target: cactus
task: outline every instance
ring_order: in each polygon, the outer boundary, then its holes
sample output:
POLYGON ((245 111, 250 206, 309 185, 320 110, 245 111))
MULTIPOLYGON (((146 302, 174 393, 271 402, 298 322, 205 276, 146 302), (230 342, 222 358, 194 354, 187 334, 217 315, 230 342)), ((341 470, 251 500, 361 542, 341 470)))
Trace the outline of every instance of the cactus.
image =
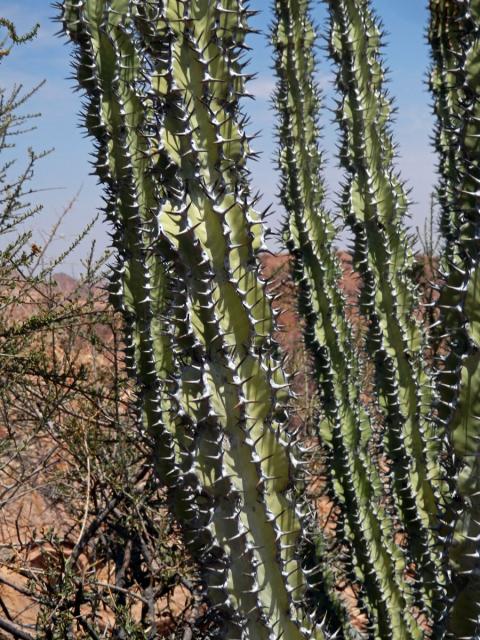
POLYGON ((340 630, 344 638, 390 638, 394 640, 478 637, 478 482, 477 411, 476 202, 478 191, 478 1, 431 0, 432 86, 438 122, 435 137, 440 159, 441 229, 445 239, 445 282, 433 313, 438 320, 429 332, 422 322, 420 295, 414 281, 416 265, 407 227, 408 195, 395 166, 395 147, 390 129, 392 106, 386 90, 381 52, 382 30, 368 0, 326 0, 330 17, 329 53, 336 66, 337 120, 341 133, 340 161, 346 175, 339 205, 353 239, 353 264, 360 277, 358 312, 361 322, 360 342, 339 284, 341 269, 335 252, 336 228, 324 202, 323 163, 318 139, 321 97, 315 83, 314 29, 308 0, 275 0, 272 39, 275 57, 280 195, 286 214, 281 238, 291 255, 305 337, 322 406, 307 439, 321 445, 328 496, 336 515, 334 533, 323 531, 305 496, 318 462, 318 446, 306 448, 304 434, 289 429, 288 416, 294 401, 273 334, 277 327, 267 287, 259 271, 258 253, 265 249, 260 215, 249 185, 250 141, 240 103, 249 77, 243 57, 251 12, 241 0, 64 0, 59 7, 63 30, 75 45, 75 77, 85 96, 83 120, 95 144, 94 168, 105 190, 105 216, 111 227, 115 258, 110 281, 110 298, 125 320, 126 366, 136 381, 140 433, 151 442, 153 460, 207 592, 209 637, 262 640, 326 638, 340 630), (362 384, 368 363, 375 371, 368 390, 362 384), (354 604, 341 594, 341 584, 350 587, 354 604), (427 357, 433 343, 436 361, 427 357))
POLYGON ((430 418, 430 380, 424 357, 426 338, 418 318, 418 297, 411 281, 414 268, 413 253, 405 225, 408 205, 407 194, 394 165, 395 146, 390 129, 391 102, 386 92, 380 52, 382 31, 367 1, 329 2, 331 19, 330 52, 337 65, 337 85, 340 95, 336 116, 342 135, 340 159, 346 173, 341 205, 345 221, 353 236, 353 260, 362 280, 359 307, 368 323, 365 348, 375 368, 375 390, 385 422, 384 447, 390 461, 392 490, 407 540, 404 550, 416 579, 414 609, 424 611, 437 638, 443 627, 446 580, 443 555, 434 535, 445 500, 446 487, 440 462, 444 447, 444 438, 430 418))
POLYGON ((337 108, 337 119, 343 133, 341 161, 346 170, 346 185, 341 199, 346 223, 354 236, 354 263, 362 278, 360 310, 370 322, 365 345, 375 366, 376 382, 381 407, 386 416, 388 436, 386 444, 394 464, 394 489, 403 508, 402 520, 407 530, 423 532, 418 541, 418 560, 429 555, 429 528, 435 524, 436 459, 424 444, 429 436, 429 426, 425 418, 424 385, 426 381, 421 359, 424 340, 419 324, 414 318, 415 298, 410 273, 413 269, 413 255, 404 224, 408 201, 403 185, 393 166, 394 146, 389 128, 390 102, 383 86, 383 72, 379 56, 381 32, 366 2, 347 2, 331 2, 332 28, 330 42, 332 53, 338 64, 337 84, 344 95, 337 108))
MULTIPOLYGON (((357 147, 362 150, 374 137, 387 135, 373 108, 378 103, 365 93, 365 82, 372 89, 375 70, 368 67, 368 62, 378 56, 375 29, 369 41, 362 41, 363 34, 356 23, 361 20, 373 20, 362 3, 331 3, 332 51, 340 67, 338 80, 345 97, 337 114, 345 134, 342 158, 351 171, 344 195, 347 222, 354 228, 357 240, 354 256, 365 284, 361 309, 371 323, 366 345, 372 360, 377 362, 377 389, 389 403, 384 401, 385 423, 395 425, 399 432, 388 436, 378 428, 378 415, 369 415, 361 400, 362 389, 359 384, 361 363, 346 316, 346 305, 339 291, 339 269, 333 247, 332 223, 324 207, 317 125, 319 96, 314 87, 313 29, 309 17, 308 3, 277 0, 276 6, 278 19, 273 31, 278 81, 276 101, 280 116, 278 134, 279 162, 282 178, 281 196, 287 215, 283 236, 295 262, 294 270, 300 291, 299 308, 306 321, 306 342, 313 356, 325 418, 319 425, 320 437, 330 448, 330 477, 334 479, 331 489, 341 513, 345 537, 341 542, 351 555, 344 576, 356 586, 369 627, 376 637, 422 637, 422 631, 414 609, 419 607, 434 619, 433 604, 437 584, 428 547, 428 528, 424 529, 425 541, 416 539, 421 517, 412 508, 418 498, 411 488, 418 483, 411 476, 416 472, 403 442, 410 410, 408 404, 404 409, 392 394, 393 381, 382 379, 380 367, 394 369, 393 358, 405 355, 400 322, 408 314, 396 310, 390 301, 379 303, 398 320, 394 328, 372 308, 373 297, 387 296, 394 275, 374 273, 374 264, 383 264, 377 254, 389 247, 387 238, 368 237, 368 221, 360 221, 361 211, 370 207, 374 216, 389 215, 384 210, 389 206, 395 214, 395 196, 391 195, 383 210, 378 212, 372 203, 377 197, 375 189, 387 191, 387 184, 374 185, 370 201, 364 204, 362 179, 367 180, 369 172, 375 176, 382 161, 386 171, 391 170, 391 158, 373 159, 368 167, 348 137, 355 135, 368 141, 357 147), (383 449, 403 464, 393 465, 391 481, 379 472, 383 449), (403 532, 397 521, 401 521, 410 537, 402 550, 394 538, 403 532), (414 562, 417 568, 415 589, 408 583, 407 572, 414 562), (371 100, 370 105, 355 104, 349 91, 371 100), (386 288, 375 293, 374 282, 381 280, 386 288), (365 70, 360 69, 358 59, 366 54, 365 70), (356 203, 349 195, 354 191, 358 194, 356 203), (354 39, 357 51, 350 46, 354 39), (397 349, 393 340, 401 341, 397 349), (388 346, 377 345, 376 340, 388 346)), ((414 387, 402 396, 413 397, 417 411, 419 382, 413 378, 411 365, 403 377, 414 387)), ((377 70, 377 92, 381 97, 381 69, 377 70)), ((403 203, 406 199, 399 184, 395 186, 403 203)), ((392 265, 391 274, 396 273, 401 256, 392 265)), ((397 286, 405 286, 405 300, 410 293, 403 281, 397 286)), ((387 118, 387 100, 382 107, 387 118)), ((418 328, 412 323, 411 334, 418 328)), ((327 568, 332 564, 326 556, 327 568)))
POLYGON ((440 229, 445 242, 444 259, 451 259, 451 252, 455 235, 455 223, 454 219, 456 208, 454 184, 455 168, 458 150, 458 118, 461 114, 462 86, 457 77, 457 63, 464 64, 464 59, 458 59, 459 49, 453 44, 461 38, 459 15, 461 11, 458 3, 452 2, 431 3, 431 22, 429 32, 429 40, 431 47, 433 63, 430 75, 430 88, 434 96, 434 107, 437 123, 435 134, 435 145, 439 156, 440 182, 437 189, 437 196, 441 210, 440 229))
POLYGON ((126 322, 128 368, 137 380, 142 427, 151 439, 157 471, 168 488, 171 503, 208 591, 209 611, 220 637, 298 640, 306 635, 323 639, 323 632, 310 622, 300 606, 306 582, 296 553, 301 524, 292 496, 292 464, 285 438, 285 380, 273 352, 271 336, 272 319, 264 284, 259 277, 255 254, 263 245, 260 224, 248 186, 246 164, 249 151, 238 103, 245 89, 242 56, 248 12, 239 1, 155 4, 138 0, 65 1, 61 12, 64 28, 77 47, 77 78, 86 96, 86 127, 97 143, 95 169, 107 192, 105 213, 113 228, 113 240, 118 260, 111 279, 111 295, 126 322))
POLYGON ((443 267, 445 284, 441 289, 438 303, 439 317, 435 328, 437 341, 446 341, 445 351, 438 356, 436 373, 437 421, 441 427, 448 426, 452 450, 451 481, 451 502, 444 515, 442 534, 450 545, 449 561, 452 574, 451 596, 453 604, 449 631, 456 637, 475 638, 480 632, 480 588, 479 567, 480 505, 479 426, 480 371, 478 350, 480 342, 479 287, 479 221, 478 217, 480 168, 479 107, 480 79, 480 3, 474 1, 462 3, 445 0, 430 0, 431 22, 429 36, 434 56, 431 84, 434 96, 437 119, 436 144, 440 161, 441 175, 439 198, 442 205, 442 227, 446 248, 443 267))

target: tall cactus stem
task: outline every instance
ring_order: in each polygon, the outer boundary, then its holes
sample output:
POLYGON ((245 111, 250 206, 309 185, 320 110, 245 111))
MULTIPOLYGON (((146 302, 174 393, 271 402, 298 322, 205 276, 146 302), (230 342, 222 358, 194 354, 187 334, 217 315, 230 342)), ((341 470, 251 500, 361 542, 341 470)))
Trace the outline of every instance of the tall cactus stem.
MULTIPOLYGON (((321 173, 323 163, 318 146, 319 94, 314 82, 315 62, 312 50, 315 36, 309 14, 309 2, 278 0, 275 4, 276 21, 272 33, 276 56, 275 66, 278 79, 275 101, 278 112, 278 162, 281 173, 280 197, 287 213, 283 236, 294 262, 293 272, 299 286, 299 310, 306 322, 305 341, 313 358, 324 414, 319 426, 320 439, 331 448, 329 474, 334 499, 340 514, 344 549, 350 549, 344 569, 347 579, 360 587, 358 599, 368 620, 367 627, 380 638, 392 633, 398 638, 423 637, 423 632, 416 618, 417 596, 406 578, 411 561, 408 554, 395 541, 397 518, 397 506, 385 493, 389 480, 380 474, 381 446, 373 460, 371 454, 374 442, 379 436, 374 417, 368 413, 362 400, 360 355, 356 352, 353 332, 347 320, 346 305, 339 287, 340 271, 333 245, 334 235, 333 226, 324 206, 324 190, 321 173)), ((324 581, 340 580, 339 574, 333 575, 327 554, 324 581)), ((351 618, 344 611, 345 626, 353 633, 351 618)), ((342 598, 334 598, 335 607, 342 609, 342 598)))
POLYGON ((324 638, 323 632, 300 607, 306 584, 297 550, 301 524, 291 493, 293 477, 283 418, 289 390, 271 346, 272 320, 267 292, 258 274, 256 253, 264 245, 248 186, 246 161, 250 153, 239 104, 247 77, 242 60, 249 10, 238 0, 152 3, 147 0, 64 0, 62 18, 65 30, 77 47, 77 78, 86 95, 85 124, 97 147, 96 170, 107 192, 107 213, 114 225, 114 242, 120 259, 112 280, 113 296, 126 319, 128 366, 137 379, 144 428, 153 443, 155 465, 168 490, 172 507, 184 530, 186 540, 207 589, 209 609, 216 637, 242 640, 324 638))
POLYGON ((446 578, 441 547, 437 546, 434 534, 448 489, 444 480, 441 461, 444 445, 429 415, 431 383, 424 356, 426 339, 417 316, 418 297, 413 283, 414 259, 405 228, 408 200, 404 185, 394 169, 395 147, 390 129, 391 102, 385 90, 380 48, 382 33, 368 0, 327 0, 331 18, 330 51, 337 66, 337 85, 340 95, 336 114, 342 137, 340 159, 346 173, 346 180, 341 199, 345 222, 352 232, 354 265, 361 277, 360 310, 368 322, 364 346, 375 368, 375 389, 385 421, 385 446, 390 459, 393 488, 408 542, 411 564, 415 569, 417 607, 428 612, 429 623, 437 630, 444 624, 446 578))
POLYGON ((480 175, 480 1, 430 0, 431 19, 429 37, 433 56, 432 87, 437 124, 435 141, 440 160, 440 196, 441 211, 440 226, 445 244, 444 281, 436 306, 438 317, 434 336, 439 344, 436 375, 436 417, 440 426, 448 429, 452 463, 450 467, 451 501, 444 513, 442 535, 449 543, 449 567, 452 577, 451 593, 450 638, 477 638, 480 632, 480 558, 479 549, 480 529, 480 368, 479 364, 480 326, 480 266, 480 195, 478 187, 480 175))

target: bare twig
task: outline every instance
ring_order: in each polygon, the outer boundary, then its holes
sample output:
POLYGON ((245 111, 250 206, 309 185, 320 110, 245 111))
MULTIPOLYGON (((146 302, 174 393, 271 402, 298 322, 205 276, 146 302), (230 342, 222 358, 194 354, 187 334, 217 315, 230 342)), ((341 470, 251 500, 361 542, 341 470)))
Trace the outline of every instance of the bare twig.
POLYGON ((35 640, 35 638, 22 627, 8 620, 0 619, 0 629, 9 633, 15 638, 22 640, 35 640))

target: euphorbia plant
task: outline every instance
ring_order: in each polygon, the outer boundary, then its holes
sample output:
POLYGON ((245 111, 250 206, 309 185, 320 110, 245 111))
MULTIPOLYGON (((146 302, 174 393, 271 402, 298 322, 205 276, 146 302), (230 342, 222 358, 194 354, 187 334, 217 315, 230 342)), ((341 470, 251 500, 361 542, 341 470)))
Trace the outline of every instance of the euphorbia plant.
POLYGON ((298 287, 298 302, 321 404, 312 441, 321 442, 325 455, 325 489, 335 514, 334 534, 323 532, 304 492, 315 466, 315 447, 307 447, 304 435, 288 429, 288 414, 293 400, 273 336, 275 319, 257 259, 264 246, 261 220, 248 184, 249 139, 240 105, 248 75, 243 56, 250 12, 241 0, 63 0, 60 13, 65 31, 75 45, 76 78, 85 95, 84 122, 96 145, 95 169, 105 189, 105 216, 111 224, 116 258, 110 282, 112 301, 124 315, 128 369, 136 379, 140 425, 151 441, 154 462, 204 582, 216 638, 325 638, 338 631, 346 638, 469 638, 478 636, 478 492, 476 304, 478 165, 478 2, 432 0, 430 39, 434 53, 432 84, 438 120, 436 139, 441 161, 442 232, 446 239, 444 274, 433 327, 424 326, 415 279, 415 261, 406 223, 408 197, 394 164, 395 146, 390 129, 391 105, 386 91, 381 56, 381 30, 368 0, 329 0, 329 51, 337 69, 337 118, 341 131, 340 160, 345 173, 340 209, 353 237, 352 260, 359 277, 358 313, 363 327, 360 338, 339 288, 340 269, 334 245, 337 230, 325 205, 318 135, 321 99, 315 84, 314 32, 308 0, 275 0, 272 34, 277 79, 278 163, 286 218, 282 234, 298 287), (368 391, 361 385, 367 365, 373 369, 368 391))

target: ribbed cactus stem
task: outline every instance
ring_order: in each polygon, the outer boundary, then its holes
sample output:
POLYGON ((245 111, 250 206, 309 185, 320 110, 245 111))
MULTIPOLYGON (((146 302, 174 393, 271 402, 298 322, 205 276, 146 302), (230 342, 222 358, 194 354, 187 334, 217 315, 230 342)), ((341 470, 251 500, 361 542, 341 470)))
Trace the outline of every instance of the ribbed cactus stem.
POLYGON ((480 633, 480 370, 479 362, 480 328, 480 191, 480 2, 473 0, 462 2, 450 0, 431 0, 430 42, 432 46, 435 82, 433 86, 437 119, 437 148, 440 158, 440 187, 442 211, 441 228, 447 248, 444 284, 437 305, 438 312, 437 338, 445 347, 437 361, 437 419, 441 428, 448 427, 455 466, 451 466, 452 501, 445 513, 442 534, 451 544, 449 557, 452 574, 452 608, 449 629, 452 638, 477 638, 480 633))
MULTIPOLYGON (((340 271, 333 244, 333 226, 324 206, 324 189, 321 173, 323 163, 318 146, 318 122, 320 98, 314 79, 316 65, 313 53, 315 35, 309 14, 309 3, 302 0, 278 0, 275 4, 276 21, 272 33, 276 54, 275 66, 278 79, 275 101, 279 115, 278 137, 279 163, 282 178, 280 195, 287 214, 282 236, 294 260, 294 274, 299 287, 299 309, 306 322, 305 340, 313 358, 324 416, 319 425, 320 436, 331 452, 329 471, 332 495, 340 515, 339 536, 346 557, 343 577, 338 570, 338 564, 325 554, 323 574, 341 616, 344 605, 341 597, 335 597, 334 581, 349 580, 358 590, 358 604, 368 618, 367 627, 381 637, 393 631, 396 637, 422 637, 413 613, 414 597, 412 589, 405 578, 408 568, 405 554, 395 542, 396 507, 385 495, 386 478, 380 475, 380 450, 372 457, 374 422, 363 406, 360 357, 355 348, 355 340, 347 319, 346 304, 339 287, 340 271)), ((352 632, 353 619, 343 611, 344 627, 352 632)))
POLYGON ((250 12, 242 0, 65 0, 59 5, 64 31, 74 44, 76 79, 85 96, 83 122, 95 145, 94 168, 104 189, 105 215, 110 224, 115 257, 110 280, 110 297, 125 321, 125 366, 136 382, 140 434, 151 443, 153 461, 206 589, 208 635, 219 640, 323 640, 338 624, 342 637, 411 640, 480 637, 480 188, 480 0, 430 0, 433 65, 430 82, 437 121, 435 140, 440 159, 440 226, 445 242, 444 283, 432 314, 435 358, 433 377, 413 274, 416 266, 405 226, 409 198, 395 167, 395 147, 390 130, 391 102, 386 92, 381 55, 382 32, 368 0, 325 0, 330 10, 330 53, 336 64, 339 99, 336 113, 342 136, 340 159, 346 175, 340 205, 353 238, 353 264, 360 277, 359 304, 360 333, 353 329, 339 284, 341 271, 334 247, 336 229, 325 207, 319 134, 320 97, 315 81, 314 31, 309 0, 275 0, 272 39, 276 53, 280 197, 287 213, 282 236, 290 254, 321 407, 307 444, 289 428, 287 414, 293 400, 272 335, 276 329, 270 296, 259 272, 257 253, 264 248, 262 222, 249 187, 249 138, 240 106, 248 76, 243 59, 250 12), (330 503, 334 509, 333 534, 323 535, 304 495, 321 459, 330 503), (366 361, 373 364, 374 378, 364 385, 366 361), (353 595, 354 605, 338 593, 343 586, 353 595), (321 454, 308 444, 322 442, 321 454), (326 631, 315 621, 327 617, 326 631))
POLYGON ((461 117, 464 86, 460 78, 460 70, 463 70, 465 62, 465 49, 458 46, 463 34, 464 20, 462 16, 464 9, 459 3, 451 0, 435 0, 430 3, 431 17, 429 32, 429 40, 431 47, 433 62, 430 74, 430 88, 434 96, 434 109, 437 121, 434 140, 439 160, 439 170, 440 178, 437 191, 440 214, 439 226, 445 245, 442 257, 447 261, 451 259, 454 242, 458 229, 457 217, 456 166, 459 148, 458 135, 461 129, 461 117))
POLYGON ((364 346, 375 367, 375 389, 385 420, 385 447, 389 457, 393 490, 408 541, 405 549, 417 582, 415 590, 416 607, 428 613, 429 623, 438 629, 444 622, 444 577, 441 555, 431 530, 438 525, 439 506, 446 490, 440 463, 441 444, 428 414, 430 392, 424 358, 425 337, 414 314, 417 304, 411 277, 414 265, 412 251, 404 226, 408 203, 407 194, 394 166, 395 148, 390 130, 391 104, 384 87, 384 73, 381 61, 381 32, 368 0, 328 0, 331 19, 330 52, 338 67, 337 84, 341 97, 338 103, 337 118, 342 134, 341 162, 347 174, 341 203, 346 224, 350 227, 354 240, 354 264, 362 279, 360 310, 369 323, 364 346))
POLYGON ((114 242, 119 258, 111 287, 126 321, 128 365, 137 379, 144 426, 154 445, 155 463, 207 588, 210 617, 218 625, 212 634, 230 640, 249 638, 296 640, 325 637, 301 608, 306 585, 298 554, 301 523, 290 493, 294 479, 283 419, 289 392, 279 363, 273 355, 271 305, 258 272, 256 253, 263 246, 260 225, 248 187, 246 162, 250 152, 239 106, 246 77, 241 60, 249 13, 239 0, 153 3, 146 0, 64 0, 62 17, 66 31, 77 47, 76 65, 79 82, 87 96, 85 125, 97 144, 96 170, 107 192, 107 213, 114 225, 114 242))

